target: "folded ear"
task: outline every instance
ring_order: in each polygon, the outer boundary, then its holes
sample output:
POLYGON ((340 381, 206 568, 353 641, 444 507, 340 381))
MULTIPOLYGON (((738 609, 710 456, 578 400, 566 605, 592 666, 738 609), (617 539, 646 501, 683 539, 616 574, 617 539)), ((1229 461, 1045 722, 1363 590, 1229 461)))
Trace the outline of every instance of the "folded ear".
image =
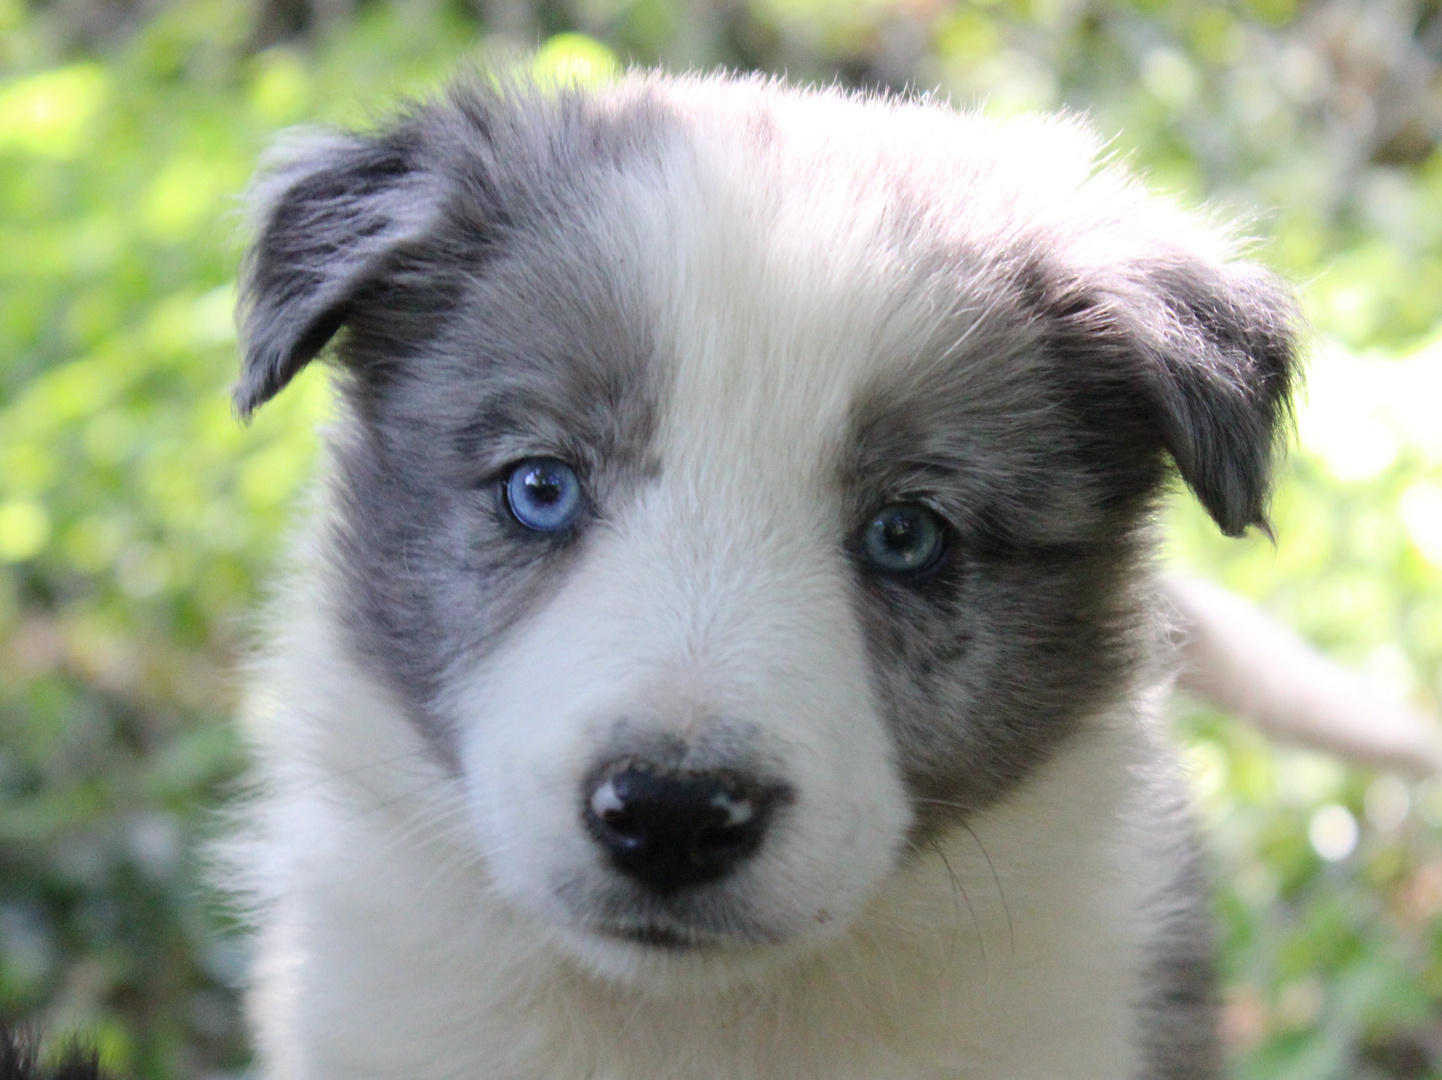
POLYGON ((1227 536, 1238 536, 1254 525, 1270 532, 1266 515, 1274 462, 1290 417, 1292 392, 1298 376, 1298 315, 1291 295, 1272 277, 1249 263, 1212 266, 1199 261, 1163 261, 1144 268, 1144 278, 1161 302, 1151 319, 1141 318, 1130 328, 1142 351, 1147 388, 1161 424, 1164 444, 1190 487, 1227 536))
POLYGON ((1071 370, 1068 380, 1108 417, 1170 455, 1180 474, 1225 534, 1239 537, 1253 524, 1268 532, 1267 511, 1273 465, 1290 417, 1292 391, 1297 378, 1299 316, 1287 288, 1257 265, 1177 248, 1154 247, 1146 256, 1051 277, 1049 306, 1063 328, 1062 347, 1071 370))
POLYGON ((243 356, 241 377, 234 390, 235 408, 243 418, 280 391, 328 342, 347 320, 351 305, 363 290, 382 281, 397 253, 427 233, 440 213, 439 185, 419 161, 403 130, 384 137, 370 138, 309 133, 281 142, 264 164, 250 192, 256 233, 242 269, 238 315, 243 356))

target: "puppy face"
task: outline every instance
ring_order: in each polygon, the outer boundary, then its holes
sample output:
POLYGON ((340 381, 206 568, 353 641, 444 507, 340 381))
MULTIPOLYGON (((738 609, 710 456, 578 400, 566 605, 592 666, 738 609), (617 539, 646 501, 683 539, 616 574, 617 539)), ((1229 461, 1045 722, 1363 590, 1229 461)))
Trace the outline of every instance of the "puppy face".
POLYGON ((1292 373, 1291 308, 1269 280, 1191 222, 1094 164, 1094 146, 1071 124, 1036 120, 997 125, 932 106, 790 91, 756 81, 632 79, 596 97, 461 89, 379 134, 293 146, 259 184, 260 222, 242 293, 247 365, 236 398, 245 414, 281 388, 338 331, 347 424, 335 447, 337 506, 332 545, 351 648, 388 685, 471 801, 477 844, 502 894, 547 920, 596 969, 623 977, 666 967, 726 969, 783 953, 846 926, 914 846, 1003 796, 1130 689, 1144 643, 1135 585, 1149 507, 1172 462, 1229 534, 1263 522, 1267 472, 1292 373))

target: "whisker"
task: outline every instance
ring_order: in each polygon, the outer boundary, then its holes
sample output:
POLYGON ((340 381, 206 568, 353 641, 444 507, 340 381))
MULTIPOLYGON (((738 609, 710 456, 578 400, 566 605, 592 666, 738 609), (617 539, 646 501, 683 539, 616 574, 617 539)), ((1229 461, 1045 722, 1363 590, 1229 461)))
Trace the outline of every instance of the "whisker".
MULTIPOLYGON (((991 976, 991 970, 983 932, 969 896, 959 880, 939 843, 933 839, 930 845, 943 863, 953 886, 953 905, 958 893, 964 902, 972 920, 988 983, 991 976)), ((956 943, 956 930, 960 923, 960 912, 957 908, 951 947, 953 956, 956 943)))
POLYGON ((1005 894, 1002 883, 993 861, 980 837, 970 825, 964 821, 960 824, 974 840, 987 865, 998 893, 999 899, 1002 905, 1007 924, 1010 953, 1015 955, 1016 947, 1013 918, 1005 894))
MULTIPOLYGON (((972 826, 961 818, 957 823, 969 834, 977 846, 987 866, 994 883, 1007 923, 1009 947, 1010 953, 1014 955, 1016 950, 1014 921, 1000 876, 994 862, 981 838, 972 826)), ((916 801, 969 812, 973 808, 958 802, 936 798, 918 797, 916 801)))

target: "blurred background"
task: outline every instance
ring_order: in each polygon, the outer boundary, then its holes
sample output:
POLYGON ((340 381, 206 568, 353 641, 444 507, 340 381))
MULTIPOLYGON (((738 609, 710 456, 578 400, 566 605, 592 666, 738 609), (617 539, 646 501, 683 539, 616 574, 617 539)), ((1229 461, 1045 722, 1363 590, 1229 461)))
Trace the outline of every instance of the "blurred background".
MULTIPOLYGON (((1081 110, 1163 190, 1249 218, 1263 257, 1300 286, 1316 336, 1308 393, 1274 519, 1279 540, 1225 541, 1184 497, 1169 512, 1167 559, 1248 595, 1389 693, 1435 709, 1442 683, 1442 12, 1430 0, 397 0, 0 0, 0 1017, 97 1034, 109 1065, 140 1080, 239 1076, 248 1059, 236 1007, 245 954, 233 921, 204 885, 203 841, 221 828, 215 809, 235 787, 243 756, 229 719, 251 614, 313 460, 312 425, 326 414, 326 372, 312 369, 245 429, 231 417, 233 283, 240 245, 236 194, 275 131, 298 122, 372 123, 402 94, 426 91, 459 65, 516 60, 596 79, 625 64, 763 69, 804 81, 932 90, 997 113, 1063 107, 1081 110)), ((1273 747, 1253 731, 1183 702, 1178 711, 1200 800, 1212 828, 1225 934, 1226 1037, 1241 1079, 1442 1078, 1442 787, 1349 769, 1323 756, 1273 747)))

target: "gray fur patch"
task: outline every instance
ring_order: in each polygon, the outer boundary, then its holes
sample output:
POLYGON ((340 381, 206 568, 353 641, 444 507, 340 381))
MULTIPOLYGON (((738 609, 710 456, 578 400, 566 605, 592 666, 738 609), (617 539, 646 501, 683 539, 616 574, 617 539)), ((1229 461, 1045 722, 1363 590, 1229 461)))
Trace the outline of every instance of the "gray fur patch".
POLYGON ((853 455, 841 472, 854 521, 893 500, 926 502, 956 526, 950 556, 935 572, 910 580, 859 573, 858 601, 879 686, 917 811, 918 837, 983 808, 1018 785, 1084 721, 1133 691, 1139 666, 1151 651, 1151 603, 1146 594, 1153 505, 1165 486, 1170 458, 1229 533, 1264 522, 1270 467, 1293 377, 1292 308, 1268 277, 1246 267, 1212 266, 1180 252, 1168 264, 1067 266, 1048 252, 1065 249, 1067 237, 1021 236, 1013 249, 979 255, 959 249, 944 261, 960 281, 957 315, 941 322, 935 351, 883 370, 858 398, 853 413, 853 455))
POLYGON ((245 281, 247 364, 237 397, 245 412, 280 387, 342 324, 345 330, 336 352, 348 421, 334 449, 339 509, 332 548, 345 586, 342 619, 359 654, 387 678, 443 759, 453 761, 455 746, 438 697, 450 664, 483 656, 497 637, 556 586, 580 544, 657 464, 648 453, 660 390, 644 302, 628 292, 606 240, 606 215, 621 169, 645 169, 666 136, 664 117, 643 98, 622 113, 602 115, 588 100, 570 94, 547 100, 514 89, 504 96, 470 85, 371 140, 324 140, 270 202, 245 281), (497 500, 509 465, 536 455, 559 457, 576 467, 589 498, 583 521, 561 534, 534 534, 509 519, 497 500), (432 200, 422 230, 390 225, 386 210, 419 190, 432 200))
POLYGON ((1035 362, 1045 347, 1014 304, 990 306, 985 326, 970 333, 964 355, 924 370, 895 372, 873 384, 854 407, 855 455, 845 468, 845 485, 855 520, 892 501, 925 501, 956 526, 948 556, 936 570, 918 578, 890 578, 858 569, 857 597, 877 683, 895 736, 922 834, 983 808, 1018 785, 1081 721, 1125 691, 1138 650, 1134 639, 1140 614, 1128 586, 1143 543, 1138 505, 1127 515, 1107 515, 1093 493, 1108 490, 1084 458, 1084 440, 1062 418, 1057 394, 1035 362))

